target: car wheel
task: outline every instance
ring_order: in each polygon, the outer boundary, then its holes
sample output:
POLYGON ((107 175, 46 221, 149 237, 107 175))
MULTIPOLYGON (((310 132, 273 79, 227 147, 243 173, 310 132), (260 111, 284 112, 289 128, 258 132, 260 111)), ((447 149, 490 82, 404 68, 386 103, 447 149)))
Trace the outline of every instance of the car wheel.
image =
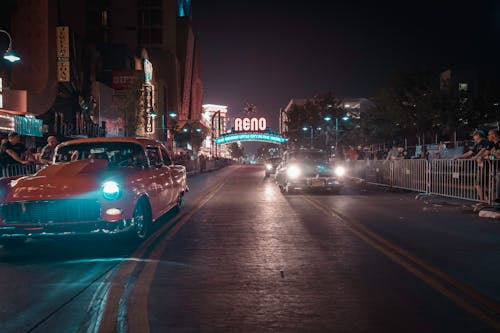
POLYGON ((149 207, 144 200, 140 200, 136 205, 133 216, 135 227, 134 235, 137 240, 141 241, 145 239, 149 236, 151 224, 151 212, 149 207))
POLYGON ((184 193, 182 192, 180 192, 178 196, 176 206, 175 208, 178 210, 180 210, 183 202, 183 197, 184 193))

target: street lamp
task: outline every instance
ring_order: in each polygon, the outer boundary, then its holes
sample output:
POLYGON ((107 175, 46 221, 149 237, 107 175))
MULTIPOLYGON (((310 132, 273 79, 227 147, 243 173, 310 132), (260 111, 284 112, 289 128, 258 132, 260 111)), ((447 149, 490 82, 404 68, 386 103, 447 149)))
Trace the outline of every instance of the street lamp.
POLYGON ((214 112, 211 118, 211 126, 212 148, 213 146, 212 154, 215 150, 215 156, 218 157, 217 144, 215 141, 215 136, 216 134, 220 136, 221 132, 221 111, 219 110, 215 112, 214 112), (218 132, 215 131, 215 126, 214 122, 217 115, 218 121, 217 125, 218 129, 218 132))
POLYGON ((313 127, 311 126, 305 126, 301 129, 305 132, 308 132, 306 131, 310 130, 310 148, 313 148, 313 127))
MULTIPOLYGON (((337 157, 338 145, 338 141, 339 123, 339 116, 335 117, 335 154, 337 157)), ((349 115, 348 114, 344 114, 341 119, 344 121, 346 121, 350 119, 349 115)), ((328 115, 324 117, 324 120, 328 122, 332 120, 332 116, 328 115)))
POLYGON ((12 49, 12 40, 11 36, 6 30, 0 29, 0 32, 4 33, 8 36, 9 40, 9 44, 8 47, 3 56, 3 58, 11 62, 12 63, 19 61, 21 58, 15 54, 13 50, 12 49))

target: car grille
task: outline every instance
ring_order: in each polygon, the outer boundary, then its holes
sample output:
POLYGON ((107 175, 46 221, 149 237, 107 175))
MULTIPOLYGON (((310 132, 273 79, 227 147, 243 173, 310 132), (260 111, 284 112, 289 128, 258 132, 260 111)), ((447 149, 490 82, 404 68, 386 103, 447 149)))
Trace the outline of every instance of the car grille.
POLYGON ((1 216, 5 223, 49 223, 68 222, 95 221, 100 218, 100 204, 97 200, 81 199, 64 199, 62 200, 33 201, 17 202, 2 204, 0 208, 1 216))

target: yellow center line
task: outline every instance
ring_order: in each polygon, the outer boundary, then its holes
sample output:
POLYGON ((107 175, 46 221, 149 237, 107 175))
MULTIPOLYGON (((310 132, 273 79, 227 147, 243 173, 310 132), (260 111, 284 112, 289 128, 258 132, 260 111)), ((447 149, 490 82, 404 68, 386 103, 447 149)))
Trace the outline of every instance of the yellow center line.
POLYGON ((358 222, 348 218, 308 196, 302 197, 327 216, 336 218, 346 227, 357 236, 371 246, 410 272, 462 308, 468 312, 474 315, 497 330, 500 330, 500 322, 496 319, 488 312, 467 301, 444 284, 432 276, 421 269, 422 268, 432 273, 476 302, 482 305, 498 315, 499 304, 494 301, 481 294, 472 288, 461 283, 450 276, 404 250, 369 230, 358 222))
POLYGON ((161 258, 164 253, 166 248, 169 243, 181 228, 208 202, 217 194, 224 185, 222 182, 208 195, 188 214, 178 222, 158 244, 151 253, 148 261, 138 277, 137 282, 132 293, 130 300, 128 313, 131 314, 127 317, 129 332, 137 332, 146 333, 150 331, 149 322, 148 304, 151 285, 161 258))
MULTIPOLYGON (((99 332, 117 332, 117 323, 119 312, 120 302, 131 277, 137 268, 141 260, 128 260, 122 264, 114 277, 107 297, 105 309, 102 321, 100 325, 99 332)), ((173 226, 172 230, 169 231, 169 236, 175 229, 175 234, 186 221, 217 193, 223 185, 225 180, 223 180, 213 186, 209 192, 197 201, 193 210, 189 213, 177 216, 163 226, 152 235, 132 254, 131 258, 142 258, 150 248, 164 232, 173 226)), ((146 264, 142 271, 149 271, 152 268, 146 264)), ((147 332, 143 328, 136 332, 147 332)), ((155 267, 153 273, 157 269, 155 267)), ((138 273, 142 276, 142 272, 138 273)))

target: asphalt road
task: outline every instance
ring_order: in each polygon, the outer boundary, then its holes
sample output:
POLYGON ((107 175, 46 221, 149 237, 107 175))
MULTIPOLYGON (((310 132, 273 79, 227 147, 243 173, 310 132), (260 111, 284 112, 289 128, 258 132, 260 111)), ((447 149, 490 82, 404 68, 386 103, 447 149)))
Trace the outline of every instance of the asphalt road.
POLYGON ((192 191, 187 194, 182 212, 164 217, 154 235, 140 246, 112 239, 85 239, 29 242, 22 250, 12 251, 0 250, 0 332, 324 332, 493 332, 500 329, 500 223, 464 212, 459 207, 430 204, 414 199, 415 194, 349 185, 338 195, 305 194, 283 195, 260 166, 232 166, 218 171, 195 176, 189 180, 192 191))

